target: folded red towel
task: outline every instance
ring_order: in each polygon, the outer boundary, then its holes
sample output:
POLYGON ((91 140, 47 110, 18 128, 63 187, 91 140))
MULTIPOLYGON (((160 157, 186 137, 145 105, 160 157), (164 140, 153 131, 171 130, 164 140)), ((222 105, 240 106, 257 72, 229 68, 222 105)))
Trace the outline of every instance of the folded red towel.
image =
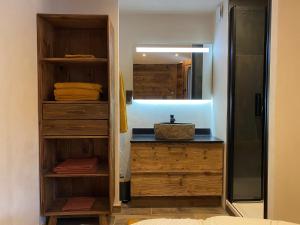
POLYGON ((69 198, 66 203, 62 209, 64 211, 71 211, 90 210, 92 207, 95 201, 95 198, 89 197, 72 197, 74 198, 69 198))
POLYGON ((97 158, 86 158, 82 159, 69 159, 57 165, 53 170, 56 173, 89 173, 96 172, 97 168, 98 161, 97 158))

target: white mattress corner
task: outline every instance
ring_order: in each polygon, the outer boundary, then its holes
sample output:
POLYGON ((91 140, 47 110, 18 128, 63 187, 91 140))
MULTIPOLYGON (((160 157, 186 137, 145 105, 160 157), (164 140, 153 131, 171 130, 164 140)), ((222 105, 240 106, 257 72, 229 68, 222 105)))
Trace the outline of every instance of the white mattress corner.
POLYGON ((217 217, 212 217, 205 220, 193 219, 167 219, 163 218, 159 219, 151 219, 138 222, 133 225, 297 225, 297 224, 280 221, 274 221, 265 219, 245 218, 240 217, 224 216, 215 216, 217 217))

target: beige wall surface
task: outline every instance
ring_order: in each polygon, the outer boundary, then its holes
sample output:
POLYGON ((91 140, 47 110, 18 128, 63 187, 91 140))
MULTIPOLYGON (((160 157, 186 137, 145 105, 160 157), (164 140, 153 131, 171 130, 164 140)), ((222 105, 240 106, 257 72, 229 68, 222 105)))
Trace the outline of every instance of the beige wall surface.
MULTIPOLYGON (((212 108, 213 116, 212 120, 213 122, 213 134, 218 137, 224 140, 226 147, 227 129, 227 91, 228 69, 228 0, 223 1, 223 14, 223 18, 219 19, 216 15, 215 24, 214 49, 213 54, 213 92, 212 90, 213 98, 213 110, 212 108)), ((226 174, 226 150, 224 153, 224 174, 226 174)), ((224 176, 224 197, 226 192, 226 176, 224 176)))
MULTIPOLYGON (((0 42, 0 76, 1 80, 0 95, 0 119, 0 198, 0 225, 40 225, 39 195, 39 171, 38 163, 39 159, 38 138, 38 107, 37 84, 36 13, 66 13, 109 14, 115 26, 116 40, 116 44, 118 44, 118 0, 87 0, 83 1, 77 0, 30 0, 26 1, 16 0, 1 1, 0 6, 0 25, 1 29, 0 42)), ((116 48, 116 61, 118 58, 118 48, 116 48)), ((118 101, 117 96, 115 101, 118 101)))
POLYGON ((227 91, 228 69, 228 8, 228 0, 224 0, 223 3, 223 10, 224 8, 223 17, 219 21, 217 17, 215 20, 215 27, 213 59, 213 92, 212 90, 213 98, 213 120, 214 134, 226 141, 227 123, 227 91))
POLYGON ((272 25, 271 71, 270 96, 269 158, 269 218, 274 219, 283 220, 300 223, 300 149, 300 140, 299 133, 300 122, 299 118, 300 112, 300 94, 299 90, 300 78, 300 71, 299 67, 300 55, 300 0, 273 0, 272 25))
POLYGON ((24 1, 11 0, 13 1, 1 1, 0 6, 0 25, 1 29, 0 42, 0 77, 1 81, 0 96, 0 116, 1 120, 0 125, 0 199, 0 225, 18 225, 25 224, 34 225, 39 224, 39 190, 38 147, 37 80, 36 51, 36 37, 35 18, 39 5, 38 0, 24 1))

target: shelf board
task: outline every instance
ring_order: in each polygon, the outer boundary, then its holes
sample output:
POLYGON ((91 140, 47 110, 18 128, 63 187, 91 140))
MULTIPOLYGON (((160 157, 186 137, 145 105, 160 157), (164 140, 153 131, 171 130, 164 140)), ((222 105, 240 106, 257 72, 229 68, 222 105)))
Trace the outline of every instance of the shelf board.
POLYGON ((64 136, 61 135, 57 136, 43 136, 44 139, 107 139, 110 137, 108 136, 88 136, 90 135, 81 136, 83 135, 79 136, 64 136))
POLYGON ((49 172, 44 175, 45 178, 57 178, 74 177, 104 177, 109 176, 109 172, 108 167, 107 165, 99 165, 99 167, 96 173, 86 173, 82 174, 78 173, 72 174, 58 174, 53 172, 49 172))
POLYGON ((97 100, 93 101, 43 101, 43 104, 108 104, 108 101, 102 101, 97 100))
POLYGON ((107 58, 44 58, 40 60, 48 63, 66 64, 101 64, 106 63, 108 62, 107 58))
POLYGON ((64 206, 67 200, 67 198, 59 198, 53 201, 53 204, 46 210, 45 215, 46 216, 63 216, 82 215, 80 216, 89 215, 106 215, 110 213, 109 207, 109 203, 108 198, 102 197, 104 198, 96 198, 95 202, 93 206, 90 210, 86 211, 80 210, 82 211, 63 211, 62 209, 64 206))

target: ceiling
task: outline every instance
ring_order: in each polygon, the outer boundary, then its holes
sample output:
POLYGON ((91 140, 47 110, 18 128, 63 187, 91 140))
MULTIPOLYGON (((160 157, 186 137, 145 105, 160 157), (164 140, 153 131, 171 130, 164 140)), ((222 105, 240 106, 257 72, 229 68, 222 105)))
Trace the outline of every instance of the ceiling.
POLYGON ((157 13, 174 14, 183 13, 181 14, 194 13, 203 13, 214 12, 217 8, 217 7, 221 0, 119 0, 120 10, 121 13, 157 13))

